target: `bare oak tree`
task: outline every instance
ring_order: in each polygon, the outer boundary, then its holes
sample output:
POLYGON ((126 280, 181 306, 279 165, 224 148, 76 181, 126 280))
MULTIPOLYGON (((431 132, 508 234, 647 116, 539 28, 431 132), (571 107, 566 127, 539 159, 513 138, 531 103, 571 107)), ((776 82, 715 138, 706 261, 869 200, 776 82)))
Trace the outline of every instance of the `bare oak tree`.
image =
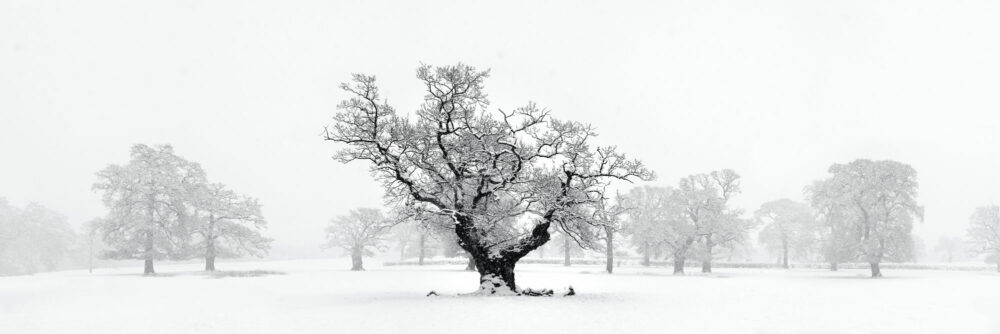
POLYGON ((684 241, 689 235, 693 235, 693 228, 684 228, 685 221, 680 219, 670 221, 670 212, 677 213, 679 209, 671 210, 673 189, 668 187, 659 187, 644 186, 634 188, 619 198, 620 205, 626 208, 623 232, 642 257, 641 265, 649 267, 651 258, 658 257, 665 248, 673 255, 680 245, 686 248, 684 241))
POLYGON ((363 256, 370 256, 374 254, 373 249, 380 249, 385 247, 385 238, 390 230, 400 220, 388 218, 378 209, 366 208, 360 208, 351 211, 348 215, 344 215, 334 218, 326 229, 327 241, 326 247, 340 247, 351 255, 352 263, 352 271, 363 271, 363 256))
POLYGON ((974 213, 970 218, 970 225, 968 231, 972 251, 977 254, 988 254, 988 260, 997 263, 997 271, 1000 272, 1000 206, 993 205, 977 208, 974 213))
POLYGON ((262 256, 266 254, 273 239, 262 236, 261 231, 267 226, 261 211, 261 204, 257 199, 240 195, 219 183, 199 185, 190 203, 194 213, 191 218, 193 232, 197 236, 193 249, 205 258, 205 271, 215 271, 215 257, 229 258, 247 254, 254 256, 262 256))
POLYGON ((891 160, 877 161, 859 159, 846 164, 833 164, 828 171, 833 175, 818 185, 814 193, 823 195, 813 198, 837 209, 836 215, 848 222, 849 227, 840 231, 853 241, 853 249, 859 257, 871 265, 871 277, 882 277, 879 264, 884 260, 904 260, 912 258, 913 240, 911 235, 914 218, 923 218, 923 208, 916 203, 918 184, 915 171, 911 166, 891 160))
POLYGON ((597 135, 592 127, 577 122, 557 120, 533 103, 510 111, 487 112, 488 101, 482 85, 490 72, 460 64, 441 67, 419 66, 417 76, 425 90, 424 103, 416 109, 414 120, 399 114, 382 97, 373 76, 357 74, 340 87, 351 96, 342 102, 324 138, 344 145, 335 157, 342 162, 367 161, 375 178, 381 182, 390 200, 411 203, 426 210, 451 216, 461 247, 475 259, 480 276, 480 291, 490 294, 500 291, 518 292, 513 269, 518 260, 550 239, 549 229, 555 224, 571 224, 571 220, 562 218, 576 206, 589 204, 600 198, 600 192, 610 180, 629 180, 653 176, 639 161, 627 159, 613 147, 591 147, 591 139, 597 135))
POLYGON ((103 201, 110 211, 108 216, 101 220, 99 229, 104 240, 111 249, 103 256, 118 259, 141 259, 145 261, 144 274, 150 275, 155 273, 153 261, 158 259, 182 257, 186 249, 190 233, 187 218, 187 204, 194 187, 205 182, 205 175, 200 166, 176 156, 169 145, 154 147, 139 144, 132 147, 130 162, 125 165, 111 165, 97 173, 98 179, 93 188, 103 192, 103 201))
POLYGON ((772 250, 780 253, 780 261, 784 269, 789 267, 789 261, 790 253, 794 252, 796 255, 803 256, 809 253, 816 241, 816 226, 814 216, 811 209, 808 205, 787 199, 781 199, 764 203, 754 214, 756 220, 765 227, 760 231, 758 240, 772 250))
MULTIPOLYGON (((678 188, 674 193, 674 198, 683 210, 683 215, 687 220, 687 224, 694 227, 694 236, 688 236, 677 249, 686 253, 695 241, 700 242, 698 250, 700 254, 702 263, 702 272, 710 273, 714 252, 714 247, 719 246, 731 247, 735 244, 744 240, 748 232, 753 226, 752 222, 740 217, 742 211, 729 207, 728 203, 732 196, 740 192, 739 183, 739 175, 729 169, 707 173, 691 175, 680 180, 678 188)), ((678 259, 675 255, 675 274, 683 273, 683 257, 678 265, 678 259)))

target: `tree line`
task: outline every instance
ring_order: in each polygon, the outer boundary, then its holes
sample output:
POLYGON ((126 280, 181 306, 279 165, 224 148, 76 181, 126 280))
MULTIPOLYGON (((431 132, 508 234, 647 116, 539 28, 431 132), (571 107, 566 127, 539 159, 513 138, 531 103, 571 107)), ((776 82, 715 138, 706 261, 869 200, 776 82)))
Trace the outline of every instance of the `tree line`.
POLYGON ((215 259, 246 255, 263 256, 268 250, 273 239, 262 236, 261 231, 267 226, 261 212, 261 204, 257 199, 239 194, 222 184, 210 182, 200 166, 175 154, 171 146, 163 145, 154 147, 139 144, 132 147, 128 163, 121 165, 111 165, 97 173, 98 180, 92 187, 102 194, 103 203, 109 210, 108 215, 95 222, 94 228, 108 249, 102 252, 101 257, 115 259, 144 259, 144 274, 155 274, 154 261, 163 259, 180 260, 194 258, 204 258, 206 271, 215 271, 215 259))

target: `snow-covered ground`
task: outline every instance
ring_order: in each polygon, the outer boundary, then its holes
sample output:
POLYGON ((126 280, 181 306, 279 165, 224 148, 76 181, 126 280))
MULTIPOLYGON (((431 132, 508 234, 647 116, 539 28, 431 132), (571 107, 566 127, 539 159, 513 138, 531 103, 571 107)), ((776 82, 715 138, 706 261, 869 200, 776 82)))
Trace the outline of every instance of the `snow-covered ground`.
POLYGON ((198 274, 199 264, 158 265, 159 278, 136 275, 142 267, 49 273, 17 277, 0 277, 0 333, 558 333, 1000 333, 1000 275, 994 272, 886 271, 883 279, 868 279, 864 270, 850 270, 833 273, 821 270, 721 269, 710 275, 671 276, 667 268, 622 267, 614 276, 603 273, 600 266, 521 265, 516 272, 520 287, 563 289, 571 284, 579 295, 568 297, 461 297, 456 294, 473 291, 478 277, 457 266, 404 266, 382 267, 370 260, 368 272, 349 272, 347 260, 218 263, 226 278, 198 274), (425 297, 431 289, 443 296, 425 297))

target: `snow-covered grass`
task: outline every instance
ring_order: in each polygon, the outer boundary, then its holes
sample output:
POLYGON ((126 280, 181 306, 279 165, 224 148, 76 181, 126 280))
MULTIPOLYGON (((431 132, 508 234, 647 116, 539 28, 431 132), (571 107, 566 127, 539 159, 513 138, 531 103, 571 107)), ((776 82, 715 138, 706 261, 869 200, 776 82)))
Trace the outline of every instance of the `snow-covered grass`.
POLYGON ((868 279, 866 270, 846 270, 834 273, 822 270, 722 269, 711 275, 672 276, 667 268, 622 267, 613 275, 604 274, 601 266, 519 265, 516 273, 520 287, 563 289, 572 284, 578 295, 570 297, 487 297, 457 296, 476 289, 478 276, 456 265, 384 267, 367 262, 368 272, 350 272, 348 260, 337 260, 219 263, 222 272, 209 275, 198 272, 200 264, 158 265, 159 277, 141 277, 141 267, 52 273, 15 277, 0 277, 0 333, 509 333, 993 333, 1000 333, 1000 275, 993 272, 886 271, 884 279, 868 279), (442 296, 424 296, 433 289, 442 296))

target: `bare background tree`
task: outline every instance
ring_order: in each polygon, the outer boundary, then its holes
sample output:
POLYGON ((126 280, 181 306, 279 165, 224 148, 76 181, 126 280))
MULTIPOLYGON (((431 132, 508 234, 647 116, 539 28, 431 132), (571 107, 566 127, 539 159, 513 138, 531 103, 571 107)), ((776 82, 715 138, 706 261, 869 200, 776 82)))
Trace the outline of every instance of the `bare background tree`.
POLYGON ((332 220, 326 231, 328 241, 325 247, 339 247, 349 254, 352 260, 352 271, 363 271, 363 257, 374 255, 374 250, 385 249, 386 238, 391 228, 398 223, 397 219, 386 217, 380 210, 371 208, 360 208, 351 211, 348 215, 338 216, 332 220))
POLYGON ((972 251, 976 254, 987 254, 987 261, 996 263, 998 272, 1000 272, 1000 206, 994 205, 978 207, 970 218, 970 225, 968 231, 972 251))
POLYGON ((59 264, 67 259, 74 246, 76 235, 68 223, 66 217, 37 203, 30 203, 23 208, 19 208, 12 205, 4 198, 0 196, 0 275, 27 274, 56 269, 59 264))
POLYGON ((849 249, 862 259, 870 264, 872 277, 881 277, 880 263, 885 259, 900 261, 912 258, 913 241, 911 233, 915 217, 922 219, 923 209, 916 202, 917 187, 916 171, 908 165, 893 161, 875 161, 859 159, 846 164, 833 164, 829 170, 832 176, 821 184, 815 185, 813 190, 814 206, 819 205, 835 224, 847 223, 847 226, 838 226, 829 230, 831 234, 827 239, 849 249), (841 240, 849 240, 850 244, 842 244, 841 240))
POLYGON ((198 165, 175 155, 171 146, 167 145, 152 147, 140 144, 132 147, 129 162, 125 165, 111 165, 97 173, 98 179, 93 188, 103 193, 103 201, 109 210, 109 216, 101 221, 100 229, 104 242, 112 249, 105 252, 104 256, 117 259, 141 259, 145 261, 144 274, 150 275, 155 273, 153 260, 184 257, 191 232, 189 224, 185 224, 187 218, 186 205, 194 188, 205 183, 205 174, 198 165))
POLYGON ((197 185, 191 204, 193 214, 190 218, 193 222, 193 232, 196 236, 192 251, 205 257, 205 271, 215 271, 215 257, 229 258, 238 257, 245 254, 259 257, 266 254, 273 239, 262 236, 261 232, 267 224, 262 215, 260 202, 256 199, 240 195, 219 183, 197 185))
POLYGON ((789 260, 790 254, 802 257, 807 256, 811 251, 816 241, 816 224, 812 210, 808 205, 787 199, 781 199, 762 204, 760 208, 753 214, 763 228, 758 235, 759 241, 768 247, 768 249, 780 255, 780 262, 783 268, 789 268, 789 260))
POLYGON ((934 251, 942 255, 948 263, 952 263, 956 256, 962 256, 965 251, 965 242, 962 238, 949 236, 942 236, 937 242, 934 248, 934 251))

